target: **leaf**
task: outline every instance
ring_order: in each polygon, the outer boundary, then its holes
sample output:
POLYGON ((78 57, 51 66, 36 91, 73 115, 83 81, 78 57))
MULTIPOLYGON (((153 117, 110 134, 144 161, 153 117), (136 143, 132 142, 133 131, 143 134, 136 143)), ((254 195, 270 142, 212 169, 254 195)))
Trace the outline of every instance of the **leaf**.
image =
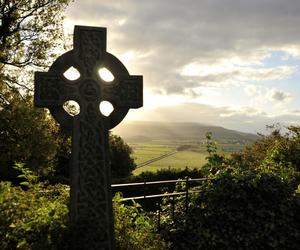
POLYGON ((21 182, 20 185, 29 186, 29 182, 25 181, 23 182, 21 182))

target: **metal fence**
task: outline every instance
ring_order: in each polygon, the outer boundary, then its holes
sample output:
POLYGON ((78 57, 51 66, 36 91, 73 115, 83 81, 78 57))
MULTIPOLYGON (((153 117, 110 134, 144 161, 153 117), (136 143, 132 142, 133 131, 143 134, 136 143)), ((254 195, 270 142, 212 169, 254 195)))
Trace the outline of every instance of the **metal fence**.
MULTIPOLYGON (((171 180, 143 182, 134 183, 118 184, 114 184, 110 186, 114 189, 119 189, 125 187, 133 187, 142 188, 144 195, 139 196, 127 197, 122 198, 122 201, 135 200, 144 200, 153 198, 157 198, 172 197, 171 202, 171 214, 173 221, 175 217, 175 207, 176 203, 175 198, 177 196, 185 196, 185 211, 187 214, 189 207, 189 193, 195 193, 202 192, 199 190, 190 190, 191 186, 191 183, 195 182, 199 182, 208 181, 214 178, 196 178, 192 179, 188 177, 186 177, 183 179, 171 180), (180 192, 165 193, 146 195, 146 187, 156 185, 175 183, 180 183, 184 182, 185 186, 184 190, 180 192)), ((157 230, 160 231, 162 209, 161 208, 161 201, 156 203, 158 213, 157 214, 157 230)), ((195 187, 195 185, 192 186, 195 187)))

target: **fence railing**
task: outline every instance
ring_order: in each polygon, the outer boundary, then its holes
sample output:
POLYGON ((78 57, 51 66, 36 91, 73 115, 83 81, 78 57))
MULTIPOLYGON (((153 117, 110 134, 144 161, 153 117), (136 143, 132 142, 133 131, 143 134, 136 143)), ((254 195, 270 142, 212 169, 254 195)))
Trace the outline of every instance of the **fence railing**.
MULTIPOLYGON (((185 196, 185 213, 187 213, 188 212, 189 196, 190 193, 197 193, 202 191, 200 190, 190 190, 191 186, 190 184, 193 182, 201 182, 211 180, 214 178, 196 178, 192 179, 188 177, 186 177, 183 179, 171 180, 143 182, 134 183, 116 184, 111 185, 112 189, 127 187, 142 187, 144 195, 129 197, 124 197, 121 199, 122 201, 146 199, 157 198, 172 197, 171 204, 171 217, 174 221, 175 215, 175 207, 176 203, 174 198, 177 196, 185 196), (146 189, 148 186, 175 183, 181 183, 183 182, 185 183, 185 187, 183 191, 179 192, 166 193, 154 194, 146 195, 146 189)), ((157 202, 159 203, 156 203, 158 213, 156 214, 158 215, 157 222, 157 230, 160 231, 161 222, 161 215, 162 211, 161 206, 161 202, 157 202)), ((195 187, 195 185, 192 186, 195 187)))

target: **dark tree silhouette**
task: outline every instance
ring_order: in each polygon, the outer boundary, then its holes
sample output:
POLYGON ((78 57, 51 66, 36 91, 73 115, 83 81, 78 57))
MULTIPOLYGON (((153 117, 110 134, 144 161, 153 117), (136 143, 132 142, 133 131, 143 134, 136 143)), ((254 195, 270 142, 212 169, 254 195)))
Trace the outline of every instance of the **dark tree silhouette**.
POLYGON ((62 24, 63 16, 63 12, 70 0, 41 0, 37 1, 19 0, 0 0, 0 104, 10 102, 11 93, 24 94, 24 90, 31 91, 33 80, 29 78, 32 67, 45 67, 51 62, 56 50, 57 51, 63 42, 58 42, 63 39, 63 29, 62 24))

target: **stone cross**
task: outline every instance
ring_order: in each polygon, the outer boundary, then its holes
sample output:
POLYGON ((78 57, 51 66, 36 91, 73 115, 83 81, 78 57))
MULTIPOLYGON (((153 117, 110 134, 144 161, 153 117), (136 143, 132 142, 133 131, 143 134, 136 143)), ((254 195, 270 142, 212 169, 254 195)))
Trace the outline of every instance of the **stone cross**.
POLYGON ((115 249, 111 187, 111 174, 108 156, 108 131, 121 122, 130 108, 140 108, 143 104, 143 76, 131 76, 123 64, 114 56, 106 51, 106 28, 82 26, 75 26, 74 35, 74 49, 62 55, 53 63, 48 72, 35 72, 35 91, 34 100, 37 107, 48 108, 55 119, 66 129, 72 132, 72 153, 70 177, 71 181, 70 198, 70 217, 72 236, 71 249, 90 250, 95 249, 115 249), (80 106, 80 114, 73 116, 69 115, 64 109, 63 104, 70 100, 75 100, 80 106), (113 105, 114 111, 108 116, 103 115, 99 109, 101 101, 108 101, 113 105), (80 75, 78 79, 70 80, 64 76, 65 72, 72 67, 78 70, 80 75), (110 71, 114 78, 110 81, 103 80, 99 74, 99 68, 105 68, 110 71))

